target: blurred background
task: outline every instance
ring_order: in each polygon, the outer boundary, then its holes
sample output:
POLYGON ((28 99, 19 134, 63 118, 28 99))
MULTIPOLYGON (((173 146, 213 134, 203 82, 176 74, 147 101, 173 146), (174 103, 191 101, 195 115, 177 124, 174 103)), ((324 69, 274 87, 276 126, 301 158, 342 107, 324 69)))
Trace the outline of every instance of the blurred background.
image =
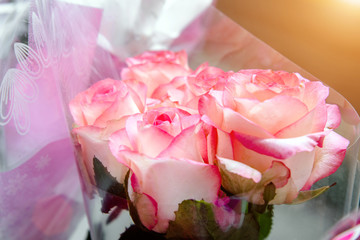
POLYGON ((360 0, 217 0, 217 8, 223 12, 254 35, 307 71, 346 97, 351 104, 360 112, 360 0))

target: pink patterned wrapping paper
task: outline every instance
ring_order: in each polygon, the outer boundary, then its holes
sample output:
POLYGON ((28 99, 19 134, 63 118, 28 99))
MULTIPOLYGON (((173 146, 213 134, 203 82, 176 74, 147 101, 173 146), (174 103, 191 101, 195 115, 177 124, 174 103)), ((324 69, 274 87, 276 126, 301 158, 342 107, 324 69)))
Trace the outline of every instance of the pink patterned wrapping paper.
POLYGON ((0 69, 0 143, 1 147, 0 164, 0 239, 16 240, 21 239, 69 239, 79 222, 84 216, 80 184, 72 145, 62 103, 62 97, 59 93, 58 83, 66 79, 66 83, 74 85, 73 90, 77 91, 76 87, 86 83, 81 79, 87 79, 90 65, 86 63, 92 59, 102 11, 99 9, 73 5, 70 9, 67 3, 52 1, 35 0, 31 2, 20 2, 13 5, 5 4, 14 9, 0 23, 0 27, 9 33, 1 36, 0 40, 7 42, 10 48, 1 50, 0 69), (69 24, 67 19, 75 19, 75 16, 84 20, 69 24))

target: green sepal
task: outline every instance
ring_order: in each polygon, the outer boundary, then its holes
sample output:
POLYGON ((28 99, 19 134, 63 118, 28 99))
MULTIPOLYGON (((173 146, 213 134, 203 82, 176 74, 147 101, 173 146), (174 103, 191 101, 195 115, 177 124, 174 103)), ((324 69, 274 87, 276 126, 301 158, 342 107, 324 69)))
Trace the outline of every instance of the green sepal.
POLYGON ((330 188, 336 184, 333 184, 329 186, 324 186, 320 188, 312 190, 304 191, 299 192, 299 193, 296 199, 295 199, 289 204, 292 205, 303 203, 316 197, 322 194, 328 190, 330 188))
POLYGON ((215 206, 212 204, 204 201, 186 200, 180 204, 178 209, 175 213, 175 221, 170 221, 168 230, 166 236, 167 239, 171 239, 208 240, 235 240, 239 239, 258 240, 259 226, 253 214, 245 214, 243 225, 237 228, 231 226, 225 233, 217 223, 214 211, 215 206))

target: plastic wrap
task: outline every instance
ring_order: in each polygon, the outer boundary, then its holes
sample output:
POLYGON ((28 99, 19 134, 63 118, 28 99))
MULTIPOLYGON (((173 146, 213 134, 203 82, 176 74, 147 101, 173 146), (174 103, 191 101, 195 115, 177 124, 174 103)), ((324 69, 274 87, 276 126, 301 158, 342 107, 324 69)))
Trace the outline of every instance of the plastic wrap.
MULTIPOLYGON (((78 182, 70 132, 73 122, 69 113, 68 104, 75 95, 97 81, 107 78, 119 79, 125 58, 150 50, 184 50, 189 54, 190 64, 193 68, 205 61, 211 65, 234 71, 247 68, 274 69, 300 73, 312 81, 317 79, 262 42, 214 8, 210 0, 184 1, 144 0, 71 1, 54 1, 36 0, 27 6, 29 10, 23 15, 29 24, 21 27, 10 27, 14 37, 3 40, 14 49, 0 50, 2 83, 0 87, 1 113, 1 146, 7 146, 1 151, 0 194, 0 239, 19 239, 26 234, 31 239, 65 239, 78 222, 82 212, 78 182), (68 219, 68 224, 59 223, 57 219, 68 219), (17 36, 25 35, 23 42, 17 36), (53 214, 49 214, 49 209, 55 210, 53 214)), ((338 105, 342 114, 342 122, 339 133, 351 141, 344 163, 336 174, 320 183, 330 185, 336 180, 338 187, 333 193, 329 192, 311 202, 295 206, 280 206, 275 208, 274 227, 268 239, 318 239, 334 224, 348 213, 357 209, 359 197, 358 143, 360 118, 349 103, 332 89, 328 101, 338 105), (309 230, 316 222, 316 228, 309 230)), ((131 222, 127 216, 108 225, 101 211, 101 198, 88 193, 97 188, 89 182, 79 157, 77 161, 83 188, 85 206, 93 239, 112 239, 131 222)))

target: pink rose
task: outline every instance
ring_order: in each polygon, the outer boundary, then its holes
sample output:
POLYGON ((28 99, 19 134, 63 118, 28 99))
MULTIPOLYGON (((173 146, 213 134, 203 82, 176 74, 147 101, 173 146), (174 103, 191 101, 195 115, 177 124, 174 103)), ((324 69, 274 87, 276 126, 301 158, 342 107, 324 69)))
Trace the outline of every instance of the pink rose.
POLYGON ((91 125, 101 127, 105 127, 107 121, 119 119, 124 116, 130 115, 136 113, 143 112, 145 108, 146 89, 144 85, 133 83, 132 85, 128 85, 118 80, 107 79, 97 82, 85 91, 77 95, 69 104, 71 113, 77 126, 84 126, 91 125))
POLYGON ((201 96, 206 93, 213 89, 223 89, 226 77, 230 73, 227 73, 218 68, 214 67, 208 66, 208 64, 202 64, 192 73, 186 76, 175 77, 171 82, 160 85, 153 93, 152 96, 153 99, 157 99, 163 102, 173 102, 176 106, 189 110, 187 111, 195 110, 194 113, 198 113, 198 102, 201 96))
POLYGON ((109 146, 109 138, 111 134, 119 129, 124 127, 127 116, 115 121, 108 121, 106 127, 102 128, 94 126, 84 126, 72 129, 75 135, 75 139, 77 143, 81 146, 79 152, 81 156, 82 172, 86 171, 87 175, 82 177, 88 177, 88 181, 95 185, 93 158, 96 157, 109 172, 119 183, 123 183, 128 169, 127 167, 118 161, 116 159, 111 152, 109 146))
POLYGON ((75 135, 75 140, 81 147, 81 152, 83 168, 87 171, 90 182, 94 183, 93 160, 94 156, 100 160, 105 167, 107 167, 111 175, 116 178, 121 184, 128 169, 114 158, 108 146, 109 136, 123 126, 126 120, 129 115, 144 111, 145 107, 146 90, 143 84, 138 84, 134 83, 131 85, 126 84, 121 81, 110 79, 107 79, 97 82, 85 91, 78 94, 70 103, 70 110, 77 126, 73 131, 75 135))
POLYGON ((142 114, 136 114, 128 118, 125 127, 111 135, 110 140, 111 151, 118 160, 130 168, 132 173, 129 179, 128 190, 130 199, 135 207, 143 225, 149 229, 161 233, 166 232, 170 221, 175 219, 175 212, 182 201, 187 199, 204 200, 208 202, 215 202, 220 188, 220 175, 217 167, 208 163, 210 154, 207 150, 208 146, 212 144, 209 139, 211 129, 200 120, 200 115, 192 115, 182 110, 175 108, 157 108, 142 114))
POLYGON ((212 90, 200 99, 199 108, 203 120, 217 128, 217 163, 221 171, 224 188, 231 193, 246 197, 251 203, 264 204, 263 196, 264 188, 267 184, 272 183, 276 186, 276 196, 270 203, 274 204, 291 203, 297 196, 300 191, 310 189, 313 183, 335 172, 342 162, 349 142, 331 130, 339 126, 341 117, 337 106, 325 103, 329 90, 320 82, 312 82, 295 73, 289 73, 281 71, 259 70, 243 70, 229 76, 224 90, 212 90))
POLYGON ((151 97, 154 91, 159 85, 169 83, 174 77, 181 76, 185 76, 193 71, 188 67, 187 59, 187 55, 185 51, 176 52, 166 51, 150 51, 142 54, 138 56, 126 59, 126 61, 128 68, 123 69, 121 75, 122 79, 126 81, 132 81, 144 83, 147 87, 147 96, 151 97))

